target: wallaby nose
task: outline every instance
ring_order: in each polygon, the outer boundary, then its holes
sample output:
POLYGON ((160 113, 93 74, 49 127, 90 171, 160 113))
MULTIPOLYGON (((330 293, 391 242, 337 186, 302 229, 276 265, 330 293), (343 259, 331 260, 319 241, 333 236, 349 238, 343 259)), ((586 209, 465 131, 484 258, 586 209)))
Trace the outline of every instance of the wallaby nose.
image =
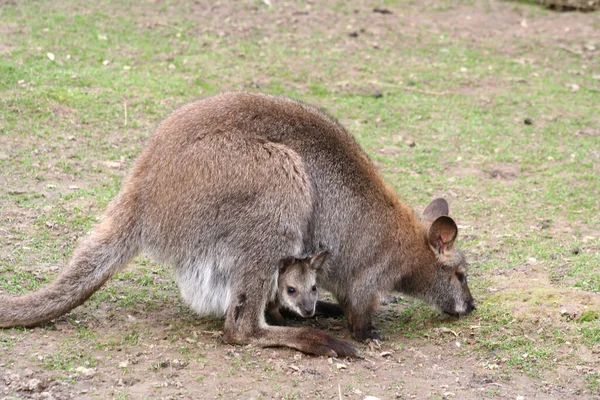
POLYGON ((476 306, 474 300, 471 300, 467 305, 467 311, 466 309, 467 314, 470 313, 476 309, 476 306))
POLYGON ((312 316, 313 313, 315 308, 314 305, 314 303, 310 302, 311 303, 307 303, 303 304, 302 311, 304 312, 305 316, 312 316))

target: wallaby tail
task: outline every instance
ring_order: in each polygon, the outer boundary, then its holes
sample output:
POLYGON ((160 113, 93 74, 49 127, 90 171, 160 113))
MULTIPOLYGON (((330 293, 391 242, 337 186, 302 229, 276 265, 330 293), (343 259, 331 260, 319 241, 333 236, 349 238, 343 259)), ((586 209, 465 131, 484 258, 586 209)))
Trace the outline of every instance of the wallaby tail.
POLYGON ((102 222, 95 227, 91 234, 80 243, 69 262, 61 271, 55 280, 43 289, 18 297, 0 296, 0 327, 27 326, 33 326, 49 321, 66 313, 83 303, 122 267, 139 252, 140 244, 140 236, 133 215, 125 215, 123 204, 115 203, 111 208, 102 222))

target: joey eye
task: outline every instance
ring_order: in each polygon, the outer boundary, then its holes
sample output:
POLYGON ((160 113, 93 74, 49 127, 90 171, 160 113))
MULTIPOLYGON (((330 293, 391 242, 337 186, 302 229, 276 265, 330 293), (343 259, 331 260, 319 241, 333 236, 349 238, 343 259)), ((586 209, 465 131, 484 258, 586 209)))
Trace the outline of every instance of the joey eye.
POLYGON ((294 294, 296 291, 296 289, 292 287, 288 287, 287 290, 288 294, 294 294))
POLYGON ((460 283, 465 283, 466 281, 466 277, 465 275, 461 273, 457 273, 456 276, 460 283))
POLYGON ((311 292, 316 292, 317 290, 317 286, 315 285, 313 285, 311 289, 313 291, 311 292))

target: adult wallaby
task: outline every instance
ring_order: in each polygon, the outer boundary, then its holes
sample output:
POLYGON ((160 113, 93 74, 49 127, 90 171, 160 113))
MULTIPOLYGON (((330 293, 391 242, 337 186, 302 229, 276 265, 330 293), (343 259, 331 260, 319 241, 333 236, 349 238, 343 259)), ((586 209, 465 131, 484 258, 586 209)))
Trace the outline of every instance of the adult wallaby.
POLYGON ((279 310, 288 311, 302 317, 310 317, 314 315, 318 298, 317 277, 317 273, 328 254, 327 252, 321 252, 307 257, 299 258, 291 257, 281 260, 279 268, 278 284, 278 288, 275 300, 269 303, 267 307, 267 314, 269 322, 279 325, 285 325, 285 321, 279 310))
POLYGON ((187 104, 171 114, 161 123, 101 220, 75 250, 70 262, 47 288, 19 297, 0 296, 0 327, 31 326, 56 318, 83 303, 141 250, 161 263, 171 265, 183 299, 199 314, 225 315, 224 340, 230 343, 253 343, 263 346, 288 346, 307 353, 349 356, 357 354, 357 346, 314 329, 270 326, 265 323, 265 307, 276 295, 279 260, 313 252, 326 247, 330 253, 319 274, 319 285, 333 293, 342 307, 355 339, 378 338, 371 320, 381 297, 393 289, 425 300, 451 314, 464 315, 476 307, 467 286, 464 256, 456 247, 457 226, 448 215, 447 201, 437 198, 425 209, 422 221, 386 185, 365 153, 340 124, 320 110, 286 98, 252 93, 226 93, 187 104))

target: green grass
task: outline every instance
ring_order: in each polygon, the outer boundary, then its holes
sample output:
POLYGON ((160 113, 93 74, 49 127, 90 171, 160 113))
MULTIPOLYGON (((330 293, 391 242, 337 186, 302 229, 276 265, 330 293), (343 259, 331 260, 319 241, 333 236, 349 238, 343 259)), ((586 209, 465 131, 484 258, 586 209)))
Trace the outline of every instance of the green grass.
MULTIPOLYGON (((140 3, 114 0, 91 4, 19 2, 0 6, 0 68, 0 292, 19 295, 45 286, 57 272, 55 266, 62 265, 120 188, 121 180, 158 122, 177 105, 225 90, 255 90, 291 96, 321 106, 341 120, 374 160, 384 176, 405 201, 421 210, 434 196, 447 197, 460 228, 459 240, 470 261, 470 284, 479 304, 475 315, 455 322, 437 320, 437 313, 419 302, 400 302, 400 309, 377 323, 396 349, 404 349, 403 339, 426 344, 450 341, 442 327, 473 338, 464 342, 459 354, 497 363, 500 375, 524 374, 540 380, 556 368, 562 342, 567 336, 574 346, 598 347, 600 324, 595 300, 600 292, 600 189, 599 168, 600 84, 595 59, 566 52, 545 36, 464 38, 444 26, 434 33, 426 23, 411 27, 406 18, 424 12, 442 18, 456 8, 474 6, 475 1, 443 2, 426 9, 415 2, 382 1, 382 6, 394 8, 398 23, 372 28, 365 22, 366 31, 351 39, 344 26, 359 30, 373 7, 355 2, 295 2, 297 25, 257 0, 231 5, 232 17, 214 21, 193 13, 193 6, 184 2, 140 3), (548 276, 549 282, 531 281, 531 290, 496 289, 503 277, 517 281, 548 276), (310 20, 312 13, 350 22, 336 30, 310 20), (579 313, 572 321, 554 317, 566 303, 574 303, 579 313), (532 329, 532 316, 547 312, 551 318, 532 329), (243 23, 240 12, 261 16, 243 23)), ((65 321, 112 318, 122 322, 127 315, 175 309, 179 320, 162 319, 157 324, 181 357, 197 357, 197 349, 179 341, 190 336, 190 327, 220 331, 223 323, 213 320, 198 321, 182 304, 168 270, 141 256, 65 321)), ((82 323, 75 329, 74 337, 97 349, 137 348, 151 340, 152 333, 134 325, 117 335, 104 337, 102 328, 82 323)), ((88 360, 83 349, 63 347, 57 355, 42 360, 45 369, 67 371, 88 360)), ((554 15, 525 1, 512 4, 516 14, 532 20, 550 18, 554 15)), ((0 330, 0 349, 14 349, 27 333, 0 330)), ((585 375, 588 393, 598 393, 598 373, 585 375)), ((561 44, 574 49, 587 39, 564 38, 561 44)), ((283 397, 294 398, 296 391, 277 388, 283 397)), ((560 362, 579 363, 573 354, 560 362)), ((203 373, 197 378, 201 384, 210 374, 203 373)), ((128 398, 125 391, 115 397, 128 398)))

